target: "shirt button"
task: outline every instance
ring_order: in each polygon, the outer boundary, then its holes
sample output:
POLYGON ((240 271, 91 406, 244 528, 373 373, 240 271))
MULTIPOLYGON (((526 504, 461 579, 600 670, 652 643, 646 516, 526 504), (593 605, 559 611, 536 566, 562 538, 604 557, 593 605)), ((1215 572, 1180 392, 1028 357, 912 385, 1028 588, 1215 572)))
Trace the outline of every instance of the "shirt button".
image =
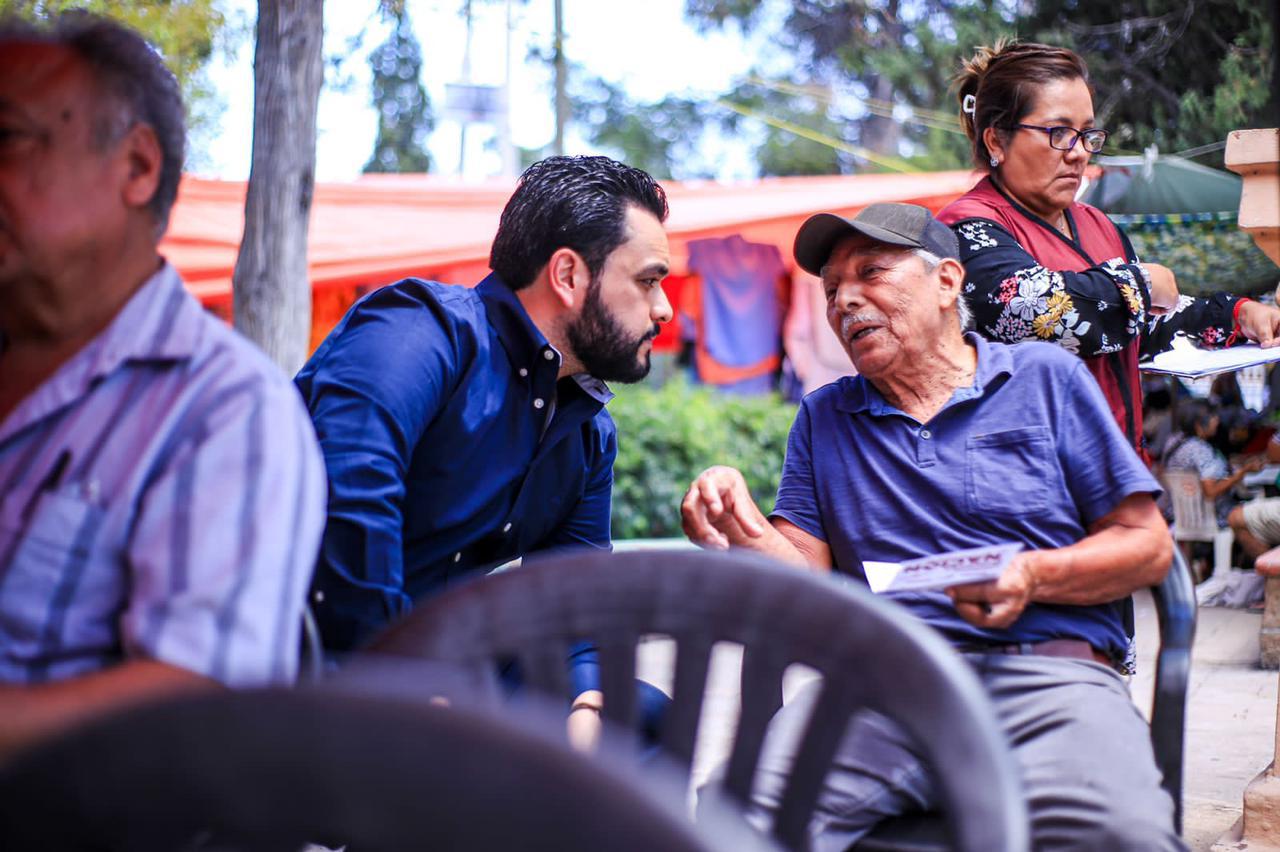
POLYGON ((323 590, 316 590, 313 596, 313 600, 317 603, 322 603, 325 597, 323 590))
POLYGON ((922 429, 919 436, 923 439, 930 439, 932 436, 931 431, 927 429, 922 429))
POLYGON ((554 360, 555 356, 554 351, 550 349, 546 349, 543 354, 545 359, 549 361, 554 360))
POLYGON ((453 563, 459 563, 462 557, 462 552, 456 552, 453 558, 453 563))
POLYGON ((522 367, 518 371, 519 377, 528 377, 528 369, 522 367))
POLYGON ((537 409, 541 409, 545 406, 544 400, 540 398, 533 399, 533 406, 537 409))
POLYGON ((511 530, 513 526, 511 522, 508 522, 503 526, 502 531, 503 533, 507 533, 511 530))

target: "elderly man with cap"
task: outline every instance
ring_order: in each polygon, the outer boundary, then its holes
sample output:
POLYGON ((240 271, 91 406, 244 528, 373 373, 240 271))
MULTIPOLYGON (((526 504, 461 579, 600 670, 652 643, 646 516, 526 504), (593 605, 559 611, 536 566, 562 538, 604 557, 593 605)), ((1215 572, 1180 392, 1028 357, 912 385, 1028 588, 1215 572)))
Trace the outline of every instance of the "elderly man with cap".
MULTIPOLYGON (((955 236, 922 207, 876 203, 851 220, 826 213, 809 218, 796 236, 795 261, 823 280, 829 323, 859 372, 806 396, 792 428, 774 512, 766 520, 753 501, 738 470, 713 466, 695 480, 682 503, 685 531, 694 542, 708 548, 744 547, 801 566, 865 580, 863 561, 893 562, 1009 542, 1024 546, 995 581, 891 595, 942 634, 967 658, 990 694, 1023 774, 1036 849, 1178 849, 1171 798, 1161 789, 1147 730, 1117 669, 1127 644, 1118 602, 1137 589, 1160 581, 1171 562, 1170 535, 1152 499, 1159 487, 1119 431, 1095 382, 1079 360, 1053 346, 1036 342, 1002 345, 965 332, 964 277, 955 236)), ((934 805, 934 791, 915 751, 890 721, 868 713, 852 718, 811 826, 814 849, 846 849, 884 818, 934 805)), ((819 687, 816 683, 780 711, 767 741, 756 796, 762 811, 774 807, 798 737, 819 687)))

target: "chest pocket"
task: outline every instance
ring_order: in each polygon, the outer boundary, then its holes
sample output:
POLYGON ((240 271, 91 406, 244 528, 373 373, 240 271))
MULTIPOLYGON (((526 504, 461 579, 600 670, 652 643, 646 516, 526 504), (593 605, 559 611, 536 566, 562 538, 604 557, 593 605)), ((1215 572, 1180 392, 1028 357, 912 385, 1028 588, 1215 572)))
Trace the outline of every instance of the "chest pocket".
MULTIPOLYGON (((25 524, 19 518, 16 505, 7 506, 0 520, 0 559, 6 546, 13 548, 7 565, 0 565, 0 619, 3 623, 3 632, 13 639, 31 640, 42 631, 51 612, 66 607, 73 596, 106 591, 84 584, 84 575, 94 557, 94 543, 105 514, 102 508, 75 495, 59 491, 46 491, 37 496, 25 524)), ((94 586, 119 581, 112 573, 105 577, 89 577, 94 586)))
POLYGON ((965 474, 966 502, 970 512, 1004 516, 1022 516, 1043 511, 1047 506, 1047 492, 1051 486, 1054 461, 1050 431, 1044 426, 1032 426, 972 436, 966 441, 965 474))

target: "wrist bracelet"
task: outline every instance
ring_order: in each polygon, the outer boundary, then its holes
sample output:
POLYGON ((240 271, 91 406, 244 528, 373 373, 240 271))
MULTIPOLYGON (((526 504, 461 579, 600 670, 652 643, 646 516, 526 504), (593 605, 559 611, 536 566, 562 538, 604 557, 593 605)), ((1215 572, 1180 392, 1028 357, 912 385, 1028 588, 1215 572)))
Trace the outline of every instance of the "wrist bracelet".
POLYGON ((1139 289, 1140 297, 1145 312, 1150 314, 1153 302, 1152 289, 1152 281, 1150 273, 1146 266, 1140 262, 1136 262, 1132 264, 1138 271, 1143 286, 1139 289))
POLYGON ((1233 308, 1232 316, 1233 322, 1233 327, 1231 332, 1224 345, 1226 347, 1232 346, 1243 333, 1239 318, 1239 313, 1241 309, 1246 303, 1254 300, 1245 297, 1239 299, 1233 308))
POLYGON ((1149 295, 1152 285, 1152 281, 1150 273, 1144 264, 1139 262, 1132 265, 1137 267, 1140 276, 1147 292, 1149 295))
POLYGON ((576 702, 571 705, 570 711, 571 715, 572 713, 582 709, 590 709, 598 714, 602 713, 602 708, 587 702, 576 702))

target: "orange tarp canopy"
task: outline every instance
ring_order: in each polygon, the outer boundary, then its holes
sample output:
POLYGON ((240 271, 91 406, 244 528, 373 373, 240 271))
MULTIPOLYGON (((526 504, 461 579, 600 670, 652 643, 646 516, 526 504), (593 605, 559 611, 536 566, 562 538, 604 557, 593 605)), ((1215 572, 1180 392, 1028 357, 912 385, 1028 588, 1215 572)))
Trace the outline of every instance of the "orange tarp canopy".
MULTIPOLYGON (((496 230, 500 212, 514 187, 514 179, 501 179, 477 185, 424 175, 377 176, 342 184, 318 184, 315 190, 309 241, 309 270, 314 289, 387 283, 410 275, 453 283, 475 283, 486 274, 489 245, 496 230)), ((777 178, 725 184, 701 181, 666 184, 671 212, 668 224, 675 276, 685 274, 688 240, 738 233, 750 241, 776 244, 789 263, 792 239, 805 217, 820 210, 850 215, 878 200, 919 203, 937 210, 966 190, 977 180, 970 171, 933 173, 777 178)), ((207 304, 225 307, 230 302, 232 273, 242 233, 245 184, 188 177, 184 177, 161 251, 182 274, 192 292, 207 304)))

